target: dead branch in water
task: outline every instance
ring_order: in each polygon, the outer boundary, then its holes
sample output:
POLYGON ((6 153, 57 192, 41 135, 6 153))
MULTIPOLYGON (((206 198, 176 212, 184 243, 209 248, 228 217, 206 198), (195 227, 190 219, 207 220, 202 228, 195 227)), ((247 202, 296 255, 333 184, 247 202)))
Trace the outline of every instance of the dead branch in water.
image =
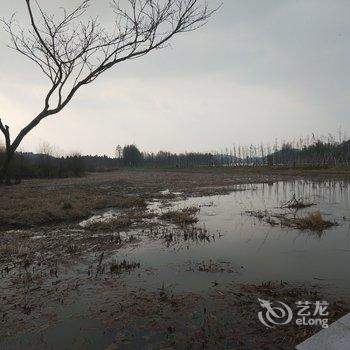
POLYGON ((292 199, 281 205, 281 208, 284 209, 301 209, 309 207, 316 205, 315 203, 309 203, 303 202, 301 198, 299 200, 297 199, 295 193, 292 198, 292 199))
POLYGON ((304 216, 292 216, 288 213, 272 213, 267 210, 263 211, 246 211, 245 213, 269 224, 272 226, 288 227, 301 230, 309 230, 318 232, 322 232, 326 229, 337 225, 339 223, 330 221, 324 219, 322 215, 319 211, 311 213, 309 213, 304 216))

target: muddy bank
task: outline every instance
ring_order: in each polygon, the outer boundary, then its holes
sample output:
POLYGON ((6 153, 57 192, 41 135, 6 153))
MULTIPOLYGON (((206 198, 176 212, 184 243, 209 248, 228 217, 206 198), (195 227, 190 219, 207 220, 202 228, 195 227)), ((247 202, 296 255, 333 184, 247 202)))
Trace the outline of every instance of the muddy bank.
MULTIPOLYGON (((291 306, 295 316, 297 313, 295 300, 306 300, 313 304, 325 299, 317 285, 297 285, 284 282, 268 282, 256 285, 232 283, 224 287, 212 286, 207 293, 174 291, 171 287, 163 284, 153 289, 131 287, 123 277, 125 273, 104 272, 88 279, 62 280, 51 288, 49 301, 44 291, 37 291, 37 296, 27 296, 26 302, 30 304, 21 312, 15 307, 3 316, 0 344, 8 349, 26 348, 35 349, 71 347, 89 349, 130 349, 141 348, 210 349, 279 349, 288 350, 324 328, 321 324, 301 327, 295 323, 295 317, 289 324, 268 328, 261 323, 257 316, 261 309, 259 299, 277 300, 291 306), (74 332, 67 330, 67 324, 74 332)), ((326 296, 329 303, 327 321, 330 324, 349 312, 349 303, 326 296)), ((134 264, 131 269, 136 270, 140 280, 156 272, 145 270, 134 264)))
MULTIPOLYGON (((294 324, 295 316, 288 326, 280 326, 270 329, 263 325, 256 316, 261 309, 258 299, 278 300, 292 306, 294 315, 298 315, 294 300, 308 300, 311 304, 323 298, 316 286, 293 285, 283 282, 268 282, 258 285, 241 285, 233 283, 224 288, 214 287, 207 294, 191 293, 175 293, 163 286, 154 292, 134 291, 122 298, 123 302, 118 307, 110 308, 108 300, 100 310, 95 310, 95 315, 100 319, 112 330, 118 329, 116 340, 111 344, 111 348, 131 348, 140 347, 188 349, 229 349, 233 348, 246 349, 294 349, 296 345, 321 330, 322 326, 301 327, 294 324), (142 326, 142 331, 146 336, 135 335, 131 330, 142 326), (117 322, 123 320, 123 327, 117 322)), ((330 324, 344 315, 349 311, 349 304, 334 299, 328 308, 329 314, 327 319, 330 324)))

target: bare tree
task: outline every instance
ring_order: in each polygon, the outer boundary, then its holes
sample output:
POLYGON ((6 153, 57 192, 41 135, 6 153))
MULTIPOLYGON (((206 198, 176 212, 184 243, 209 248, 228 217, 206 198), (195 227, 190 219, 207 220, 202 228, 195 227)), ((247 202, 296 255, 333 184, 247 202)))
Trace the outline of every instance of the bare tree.
POLYGON ((77 91, 83 86, 91 83, 102 74, 121 62, 141 57, 153 50, 165 47, 167 43, 175 34, 193 31, 204 25, 214 11, 210 10, 205 0, 125 0, 126 7, 122 8, 116 0, 111 3, 111 7, 115 15, 114 30, 109 31, 102 27, 97 18, 85 19, 85 14, 92 0, 85 0, 77 7, 69 12, 63 8, 60 18, 45 12, 38 3, 34 9, 31 0, 25 0, 30 22, 28 30, 23 28, 16 22, 14 14, 10 20, 3 20, 5 30, 9 33, 11 41, 10 47, 25 56, 37 65, 50 82, 50 86, 44 99, 43 109, 18 134, 11 142, 9 126, 3 124, 0 118, 0 129, 5 138, 6 156, 0 171, 0 180, 5 179, 13 155, 25 136, 45 118, 58 113, 69 103, 77 91))

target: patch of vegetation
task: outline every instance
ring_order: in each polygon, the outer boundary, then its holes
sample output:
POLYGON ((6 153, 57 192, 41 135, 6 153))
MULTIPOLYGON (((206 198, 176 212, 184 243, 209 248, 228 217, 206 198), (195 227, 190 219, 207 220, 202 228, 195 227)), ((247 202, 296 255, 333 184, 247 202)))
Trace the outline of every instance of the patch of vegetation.
POLYGON ((333 226, 337 225, 337 223, 325 220, 322 216, 322 214, 318 211, 316 212, 307 214, 306 216, 302 217, 290 218, 286 220, 286 225, 288 225, 289 223, 290 227, 292 227, 303 230, 309 229, 310 230, 318 231, 322 231, 333 226))
POLYGON ((196 216, 199 210, 199 208, 195 207, 189 207, 179 210, 169 211, 165 213, 161 214, 160 219, 174 223, 178 225, 183 226, 194 224, 198 222, 198 218, 196 216))
POLYGON ((189 266, 188 270, 191 271, 207 272, 214 273, 221 273, 225 272, 227 273, 231 273, 235 272, 230 262, 220 261, 214 261, 210 259, 209 261, 205 261, 194 263, 195 264, 190 263, 189 266))
POLYGON ((86 227, 88 230, 93 231, 111 231, 119 229, 129 227, 132 223, 132 222, 129 218, 125 217, 117 217, 119 218, 114 218, 110 220, 102 221, 97 221, 90 224, 86 227))
POLYGON ((195 226, 180 226, 179 229, 167 228, 161 227, 161 229, 157 228, 152 229, 152 234, 163 238, 165 241, 168 247, 171 245, 189 241, 199 243, 203 243, 207 242, 209 243, 215 240, 215 236, 209 234, 205 227, 204 228, 195 226))
POLYGON ((136 225, 144 223, 144 220, 148 219, 148 220, 152 219, 157 216, 154 212, 150 212, 146 210, 143 210, 139 208, 134 208, 130 209, 124 210, 117 215, 119 216, 103 217, 99 218, 93 221, 90 221, 82 226, 86 228, 91 231, 113 231, 122 228, 126 228, 132 225, 136 225))
POLYGON ((5 199, 0 201, 0 230, 34 227, 45 224, 57 223, 63 221, 83 219, 93 215, 94 210, 107 208, 130 209, 135 208, 139 209, 147 206, 145 199, 139 196, 129 195, 122 195, 110 190, 97 187, 83 186, 77 186, 69 187, 56 185, 56 183, 48 183, 41 187, 14 186, 10 188, 0 188, 0 197, 5 199))
POLYGON ((120 274, 125 271, 129 272, 140 268, 140 263, 133 262, 129 262, 125 260, 119 262, 115 260, 111 262, 110 268, 110 272, 116 274, 120 274))
POLYGON ((305 230, 309 230, 314 231, 321 232, 333 226, 339 225, 337 223, 325 220, 322 215, 319 211, 307 214, 303 216, 292 216, 288 213, 283 213, 275 214, 266 210, 264 211, 246 211, 246 214, 259 219, 273 226, 279 225, 283 227, 288 227, 296 229, 305 230))

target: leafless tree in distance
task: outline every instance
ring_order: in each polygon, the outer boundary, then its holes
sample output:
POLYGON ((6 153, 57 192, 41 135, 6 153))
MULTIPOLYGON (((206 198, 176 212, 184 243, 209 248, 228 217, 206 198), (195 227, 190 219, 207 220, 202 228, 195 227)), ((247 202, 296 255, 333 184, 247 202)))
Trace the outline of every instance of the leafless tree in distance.
POLYGON ((37 65, 50 82, 50 86, 44 99, 43 108, 18 134, 12 141, 9 126, 2 123, 0 118, 0 129, 5 138, 6 155, 0 170, 0 182, 5 179, 12 158, 24 137, 44 119, 61 111, 70 102, 77 91, 83 86, 91 83, 101 75, 119 63, 141 57, 156 49, 164 48, 169 40, 176 34, 193 31, 204 25, 215 10, 210 10, 206 0, 124 0, 125 7, 121 7, 117 0, 111 1, 111 7, 115 15, 114 29, 110 32, 100 24, 98 17, 88 19, 84 16, 93 0, 85 0, 70 12, 64 9, 59 17, 46 13, 38 3, 34 7, 31 0, 25 0, 30 24, 28 28, 24 28, 17 23, 14 15, 8 20, 2 20, 3 24, 11 39, 10 47, 25 56, 37 65))

